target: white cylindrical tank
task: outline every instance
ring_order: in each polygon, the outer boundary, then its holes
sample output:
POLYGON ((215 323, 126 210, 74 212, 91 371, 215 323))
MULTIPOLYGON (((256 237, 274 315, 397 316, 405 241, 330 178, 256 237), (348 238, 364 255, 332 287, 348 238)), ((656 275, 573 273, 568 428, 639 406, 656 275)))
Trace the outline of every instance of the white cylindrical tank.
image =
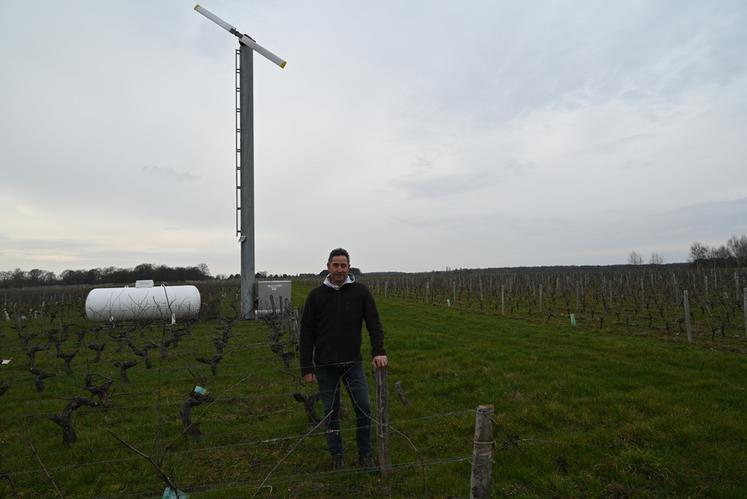
POLYGON ((194 286, 189 285, 179 286, 142 286, 140 280, 137 287, 111 288, 100 288, 91 290, 87 297, 85 306, 87 318, 94 321, 153 320, 168 320, 172 321, 196 318, 201 307, 201 297, 198 289, 194 286))

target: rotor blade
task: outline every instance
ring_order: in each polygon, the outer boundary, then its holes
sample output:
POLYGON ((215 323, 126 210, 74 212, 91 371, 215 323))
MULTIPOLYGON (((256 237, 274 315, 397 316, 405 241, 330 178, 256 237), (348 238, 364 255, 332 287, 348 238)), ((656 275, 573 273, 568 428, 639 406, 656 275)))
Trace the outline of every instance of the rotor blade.
POLYGON ((221 27, 230 33, 240 38, 242 35, 237 29, 228 23, 224 21, 216 15, 211 12, 198 4, 194 5, 194 10, 201 14, 221 27))
POLYGON ((258 44, 252 38, 245 34, 240 33, 236 28, 223 20, 208 10, 198 4, 197 3, 193 9, 215 23, 230 33, 238 37, 241 43, 249 47, 280 67, 283 68, 287 65, 286 61, 282 59, 267 49, 258 44))
POLYGON ((257 43, 250 37, 246 35, 240 36, 240 42, 248 46, 272 62, 283 68, 286 66, 286 61, 282 59, 270 51, 266 49, 257 43))

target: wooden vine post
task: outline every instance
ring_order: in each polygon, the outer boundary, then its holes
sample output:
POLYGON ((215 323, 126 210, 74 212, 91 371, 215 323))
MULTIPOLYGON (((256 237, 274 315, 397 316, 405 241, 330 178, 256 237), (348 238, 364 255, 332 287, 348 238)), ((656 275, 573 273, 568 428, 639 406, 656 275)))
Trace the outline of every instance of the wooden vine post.
POLYGON ((747 288, 743 288, 743 309, 745 328, 745 334, 747 337, 747 288))
POLYGON ((739 287, 740 289, 739 282, 739 275, 737 271, 734 272, 735 290, 735 300, 738 304, 739 298, 739 287))
POLYGON ((491 497, 491 487, 494 443, 492 419, 494 412, 494 405, 481 405, 477 407, 476 415, 472 463, 472 470, 470 484, 470 499, 487 499, 491 497))
POLYGON ((691 322, 690 309, 688 295, 688 290, 683 290, 683 300, 685 319, 686 330, 687 334, 688 342, 692 342, 692 326, 691 322))
POLYGON ((387 367, 373 369, 376 386, 377 408, 376 430, 377 440, 377 447, 380 471, 382 476, 386 476, 391 465, 389 451, 389 428, 388 405, 387 367))
POLYGON ((543 311, 543 285, 541 284, 539 284, 539 310, 541 314, 543 311))
POLYGON ((480 312, 483 312, 483 290, 482 279, 478 276, 479 293, 480 305, 480 312))

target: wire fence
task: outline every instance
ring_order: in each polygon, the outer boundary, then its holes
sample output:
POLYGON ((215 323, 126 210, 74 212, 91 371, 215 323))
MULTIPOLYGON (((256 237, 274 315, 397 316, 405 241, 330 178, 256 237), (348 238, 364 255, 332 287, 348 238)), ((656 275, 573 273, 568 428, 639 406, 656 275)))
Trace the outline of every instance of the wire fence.
MULTIPOLYGON (((286 457, 306 438, 317 438, 327 436, 327 431, 317 429, 323 423, 322 419, 313 430, 300 437, 297 433, 287 433, 266 438, 259 438, 225 444, 204 446, 190 449, 173 450, 169 453, 175 457, 188 454, 199 454, 224 451, 228 449, 247 448, 255 448, 259 445, 275 445, 286 443, 293 444, 286 457)), ((85 468, 142 462, 142 457, 122 455, 116 458, 83 462, 67 465, 44 468, 40 460, 38 469, 5 471, 2 475, 12 480, 16 480, 34 475, 42 479, 46 476, 50 477, 73 472, 85 468)), ((257 486, 259 491, 268 480, 273 471, 281 464, 280 460, 261 482, 257 479, 222 482, 194 483, 185 489, 188 493, 227 490, 257 486)), ((369 472, 371 470, 350 469, 342 471, 318 471, 293 474, 281 474, 272 478, 270 487, 300 479, 310 479, 315 480, 354 475, 369 472)), ((420 423, 438 418, 463 417, 467 414, 474 415, 474 410, 464 409, 390 421, 391 428, 405 438, 417 454, 418 450, 406 434, 397 429, 398 426, 416 422, 420 423)), ((422 457, 417 461, 394 463, 391 468, 394 471, 416 466, 423 469, 434 466, 467 460, 469 456, 462 456, 443 458, 428 456, 428 458, 422 457)), ((126 494, 116 494, 120 497, 147 496, 153 493, 153 489, 149 488, 126 494)), ((340 429, 343 434, 357 431, 357 426, 347 426, 340 429)), ((286 393, 270 395, 289 395, 286 393)), ((76 496, 67 494, 69 498, 76 496)))
MULTIPOLYGON (((350 469, 322 471, 280 475, 273 477, 272 485, 266 486, 269 490, 267 494, 271 496, 275 486, 284 485, 302 480, 322 480, 336 479, 360 475, 370 475, 372 470, 348 468, 350 469)), ((226 491, 251 487, 256 488, 255 493, 264 485, 261 479, 239 480, 228 482, 203 483, 188 487, 184 491, 190 493, 226 491)), ((463 463, 471 463, 471 455, 462 455, 435 459, 421 460, 397 463, 392 464, 390 468, 394 472, 415 468, 429 468, 448 464, 463 463)), ((119 495, 115 497, 143 497, 160 498, 162 494, 152 494, 152 489, 145 489, 141 491, 119 495)))
MULTIPOLYGON (((300 437, 297 432, 254 439, 227 444, 207 446, 171 451, 172 455, 189 454, 268 444, 298 441, 300 437)), ((110 459, 90 461, 47 468, 51 472, 69 471, 87 467, 112 464, 130 461, 142 461, 141 457, 136 456, 126 457, 122 456, 115 459, 110 459)), ((474 415, 475 409, 464 409, 464 410, 444 412, 424 416, 401 419, 391 420, 390 425, 403 425, 407 423, 420 422, 448 417, 461 416, 467 414, 474 415)), ((12 477, 44 473, 40 468, 11 471, 5 471, 5 475, 12 477)), ((359 427, 354 425, 340 428, 341 433, 354 433, 359 427)), ((320 430, 307 435, 307 437, 325 437, 329 433, 325 430, 320 430)))

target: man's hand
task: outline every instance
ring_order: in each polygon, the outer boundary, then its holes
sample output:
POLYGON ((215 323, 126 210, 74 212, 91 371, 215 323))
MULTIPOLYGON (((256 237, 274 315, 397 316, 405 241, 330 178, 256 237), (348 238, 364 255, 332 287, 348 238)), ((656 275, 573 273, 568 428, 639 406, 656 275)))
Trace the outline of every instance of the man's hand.
POLYGON ((387 366, 388 364, 388 360, 386 355, 381 355, 383 356, 377 356, 373 357, 372 364, 374 368, 382 368, 387 366))
POLYGON ((316 377, 314 373, 308 373, 303 375, 303 380, 308 383, 311 383, 316 382, 316 377))

